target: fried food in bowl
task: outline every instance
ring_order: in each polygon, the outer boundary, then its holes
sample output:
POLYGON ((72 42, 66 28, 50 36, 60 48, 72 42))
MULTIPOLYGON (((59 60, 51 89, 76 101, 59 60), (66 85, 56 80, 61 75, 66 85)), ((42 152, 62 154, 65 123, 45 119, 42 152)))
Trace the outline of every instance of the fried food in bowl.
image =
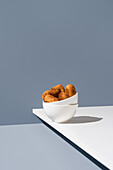
POLYGON ((43 102, 48 103, 46 104, 51 104, 53 103, 57 105, 68 104, 77 104, 78 102, 78 93, 76 93, 76 90, 74 86, 75 85, 69 84, 65 87, 65 90, 64 87, 60 84, 58 85, 57 85, 53 87, 49 90, 45 91, 42 95, 43 102))
POLYGON ((57 105, 69 105, 78 104, 78 94, 77 92, 74 96, 61 100, 53 102, 49 102, 48 104, 48 102, 44 102, 44 101, 41 103, 45 103, 47 105, 54 105, 52 104, 57 105))
POLYGON ((77 93, 75 88, 72 84, 68 84, 65 88, 60 84, 53 87, 49 90, 45 91, 42 95, 43 102, 42 103, 43 107, 45 111, 45 112, 50 119, 55 122, 62 123, 60 122, 65 122, 72 118, 76 112, 78 107, 78 93, 77 93))

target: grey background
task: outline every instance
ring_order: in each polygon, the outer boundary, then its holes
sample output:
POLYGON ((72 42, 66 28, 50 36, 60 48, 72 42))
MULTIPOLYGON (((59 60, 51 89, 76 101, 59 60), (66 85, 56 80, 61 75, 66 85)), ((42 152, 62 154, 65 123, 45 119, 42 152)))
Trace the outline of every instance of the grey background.
POLYGON ((40 122, 36 117, 32 115, 31 109, 34 108, 41 107, 41 96, 44 90, 48 89, 52 86, 61 83, 65 86, 67 83, 74 83, 79 93, 79 106, 108 105, 113 105, 113 77, 112 79, 113 71, 113 1, 101 0, 85 0, 67 1, 59 0, 61 1, 49 0, 22 0, 18 1, 12 0, 1 0, 0 3, 0 125, 9 124, 31 123, 40 122))

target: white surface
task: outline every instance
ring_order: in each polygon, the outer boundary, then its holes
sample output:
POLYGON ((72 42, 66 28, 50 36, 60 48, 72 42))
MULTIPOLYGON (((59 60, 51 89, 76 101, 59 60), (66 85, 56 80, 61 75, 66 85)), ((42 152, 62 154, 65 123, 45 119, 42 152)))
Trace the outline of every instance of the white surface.
POLYGON ((58 123, 53 122, 48 118, 43 109, 33 109, 33 113, 46 122, 51 126, 69 139, 77 145, 96 159, 104 165, 108 167, 109 169, 113 169, 113 106, 104 106, 102 107, 79 107, 77 111, 76 117, 72 118, 68 123, 56 124, 58 123))
POLYGON ((78 104, 74 105, 50 105, 43 103, 43 107, 45 111, 45 113, 46 113, 48 117, 52 119, 52 121, 57 122, 64 122, 72 118, 76 113, 78 106, 78 104))

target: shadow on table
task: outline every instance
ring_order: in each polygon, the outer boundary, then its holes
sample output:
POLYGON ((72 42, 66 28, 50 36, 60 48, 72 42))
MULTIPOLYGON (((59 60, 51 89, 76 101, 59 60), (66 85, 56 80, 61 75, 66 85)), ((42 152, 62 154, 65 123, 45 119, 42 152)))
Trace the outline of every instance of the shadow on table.
POLYGON ((102 120, 103 118, 96 117, 86 116, 76 116, 78 117, 74 117, 67 122, 63 122, 66 124, 73 124, 86 123, 96 122, 102 120))

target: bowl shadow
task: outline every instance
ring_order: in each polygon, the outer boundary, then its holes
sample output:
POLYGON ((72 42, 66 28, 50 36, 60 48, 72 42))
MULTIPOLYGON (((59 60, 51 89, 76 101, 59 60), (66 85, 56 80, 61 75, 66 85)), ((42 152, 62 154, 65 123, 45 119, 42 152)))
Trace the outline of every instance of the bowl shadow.
POLYGON ((72 118, 66 122, 63 123, 66 124, 74 124, 87 123, 96 122, 102 120, 103 118, 96 117, 86 116, 77 116, 72 118))

